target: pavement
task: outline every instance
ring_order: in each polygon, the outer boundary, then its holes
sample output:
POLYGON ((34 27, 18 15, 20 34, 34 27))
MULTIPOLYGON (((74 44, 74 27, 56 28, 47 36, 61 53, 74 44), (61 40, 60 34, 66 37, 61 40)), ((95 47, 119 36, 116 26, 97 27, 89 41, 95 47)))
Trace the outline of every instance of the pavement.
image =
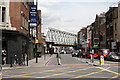
POLYGON ((94 62, 93 62, 89 59, 83 58, 82 57, 81 62, 86 63, 90 64, 88 65, 97 66, 110 66, 110 64, 108 64, 104 59, 104 63, 101 63, 100 65, 100 61, 98 59, 94 59, 94 62))
POLYGON ((36 63, 36 58, 35 58, 31 60, 29 60, 28 65, 29 66, 25 65, 23 66, 17 65, 13 65, 13 67, 10 67, 10 64, 7 64, 2 66, 2 70, 11 69, 18 69, 22 68, 35 67, 39 67, 46 66, 49 61, 54 55, 51 55, 48 54, 44 55, 38 58, 38 63, 36 63))
MULTIPOLYGON (((43 57, 38 58, 38 63, 36 63, 36 58, 35 58, 31 60, 29 60, 28 65, 29 66, 23 65, 25 66, 13 65, 13 67, 10 67, 10 64, 2 66, 2 70, 9 69, 18 69, 23 68, 34 67, 38 67, 47 66, 47 64, 50 60, 51 59, 56 56, 54 54, 52 55, 46 54, 46 55, 41 56, 43 57)), ((80 63, 87 63, 88 65, 97 66, 110 66, 110 64, 105 61, 104 64, 100 64, 98 59, 94 59, 94 62, 91 62, 90 59, 86 58, 76 58, 82 62, 80 63)))

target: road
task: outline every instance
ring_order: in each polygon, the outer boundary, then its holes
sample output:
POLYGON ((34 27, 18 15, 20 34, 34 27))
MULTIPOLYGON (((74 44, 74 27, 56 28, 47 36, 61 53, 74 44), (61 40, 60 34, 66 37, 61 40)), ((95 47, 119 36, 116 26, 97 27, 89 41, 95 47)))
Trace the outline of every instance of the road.
POLYGON ((118 62, 105 61, 105 65, 99 66, 94 66, 87 63, 85 62, 89 61, 89 59, 73 57, 69 54, 62 54, 62 60, 61 58, 62 65, 57 65, 57 62, 55 54, 49 61, 46 65, 47 66, 37 67, 32 67, 17 69, 7 70, 3 71, 3 80, 24 80, 22 79, 27 80, 55 80, 53 79, 58 80, 94 80, 92 79, 97 80, 120 80, 120 78, 117 76, 120 76, 120 73, 118 72, 120 68, 118 65, 119 65, 118 62))

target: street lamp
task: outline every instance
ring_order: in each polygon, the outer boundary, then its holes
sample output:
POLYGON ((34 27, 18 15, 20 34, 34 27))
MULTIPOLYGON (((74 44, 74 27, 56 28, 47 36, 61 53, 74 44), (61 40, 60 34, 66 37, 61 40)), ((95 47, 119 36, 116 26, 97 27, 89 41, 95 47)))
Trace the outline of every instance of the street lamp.
MULTIPOLYGON (((38 63, 38 55, 37 50, 37 46, 38 42, 37 44, 38 40, 38 23, 37 21, 36 32, 36 42, 35 46, 36 54, 36 63, 38 63)), ((36 21, 37 20, 38 22, 38 10, 36 15, 37 17, 36 21)), ((36 11, 37 9, 37 0, 36 1, 36 11)))
POLYGON ((93 33, 94 27, 92 25, 92 35, 91 39, 92 37, 91 41, 92 45, 90 46, 92 46, 92 50, 91 61, 93 64, 94 60, 94 47, 93 49, 94 43, 94 31, 93 33))

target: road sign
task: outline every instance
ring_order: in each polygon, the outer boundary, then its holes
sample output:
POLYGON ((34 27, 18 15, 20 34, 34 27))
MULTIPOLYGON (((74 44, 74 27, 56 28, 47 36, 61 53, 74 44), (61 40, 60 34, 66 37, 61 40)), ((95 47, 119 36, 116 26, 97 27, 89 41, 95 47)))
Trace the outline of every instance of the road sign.
POLYGON ((111 44, 112 49, 116 49, 116 42, 112 42, 112 46, 111 44))

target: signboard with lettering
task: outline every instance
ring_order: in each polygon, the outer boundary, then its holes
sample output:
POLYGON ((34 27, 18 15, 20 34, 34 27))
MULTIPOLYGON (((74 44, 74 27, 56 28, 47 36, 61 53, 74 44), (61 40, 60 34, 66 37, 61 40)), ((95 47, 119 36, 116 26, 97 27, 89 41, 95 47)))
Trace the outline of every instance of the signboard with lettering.
POLYGON ((117 47, 116 46, 116 42, 112 42, 112 46, 111 44, 112 49, 116 49, 117 47))
POLYGON ((30 5, 30 27, 37 27, 37 6, 35 5, 30 5))

